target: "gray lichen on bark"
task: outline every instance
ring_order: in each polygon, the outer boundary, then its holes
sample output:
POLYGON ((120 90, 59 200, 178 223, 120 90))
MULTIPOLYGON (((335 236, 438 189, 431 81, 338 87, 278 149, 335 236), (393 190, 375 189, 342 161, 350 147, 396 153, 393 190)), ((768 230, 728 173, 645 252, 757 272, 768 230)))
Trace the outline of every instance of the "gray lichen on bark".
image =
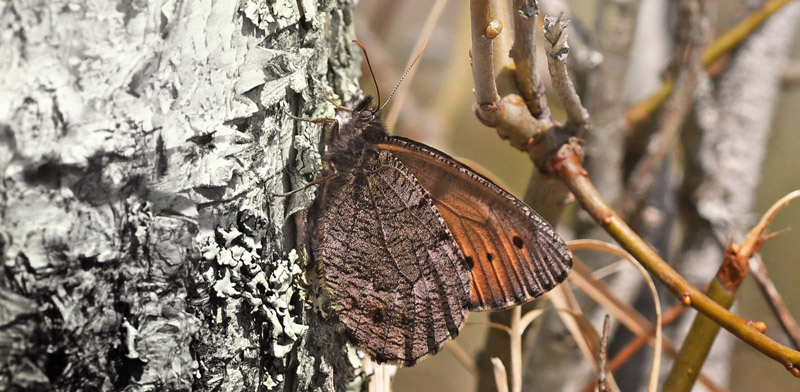
POLYGON ((343 339, 307 306, 287 215, 307 205, 313 196, 312 188, 290 199, 274 196, 311 180, 319 169, 319 126, 292 121, 285 113, 314 118, 330 115, 330 107, 316 90, 325 89, 346 97, 357 89, 358 62, 351 59, 352 31, 348 1, 275 1, 61 3, 16 1, 0 4, 0 89, 0 246, 4 266, 0 277, 0 390, 192 390, 339 389, 353 376, 343 339))

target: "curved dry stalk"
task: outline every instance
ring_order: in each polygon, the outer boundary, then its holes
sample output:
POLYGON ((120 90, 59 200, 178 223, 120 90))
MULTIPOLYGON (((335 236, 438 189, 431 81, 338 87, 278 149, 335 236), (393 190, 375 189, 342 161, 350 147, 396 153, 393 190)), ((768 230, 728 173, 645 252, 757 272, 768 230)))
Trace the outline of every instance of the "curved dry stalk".
MULTIPOLYGON (((557 312, 561 320, 574 339, 584 357, 590 362, 595 370, 599 369, 599 361, 596 354, 599 350, 600 344, 600 338, 594 328, 583 314, 578 304, 568 283, 564 282, 547 294, 557 312)), ((607 374, 607 384, 611 391, 619 392, 619 388, 612 374, 607 374)))
POLYGON ((471 374, 477 378, 478 370, 477 366, 471 356, 456 342, 451 340, 447 342, 444 346, 444 348, 451 352, 455 359, 471 374))
POLYGON ((581 147, 566 145, 558 152, 554 165, 561 178, 592 218, 607 231, 610 235, 654 276, 672 291, 687 306, 693 307, 754 348, 785 366, 794 375, 800 378, 800 353, 780 344, 765 335, 750 322, 740 318, 715 302, 690 284, 668 264, 617 215, 601 197, 588 178, 586 171, 581 164, 580 155, 574 152, 581 147))
POLYGON ((773 204, 754 227, 750 231, 741 245, 741 250, 745 255, 749 254, 751 256, 758 251, 766 238, 767 238, 766 233, 767 228, 777 215, 780 210, 787 205, 794 199, 800 198, 800 190, 795 190, 786 195, 773 204))
POLYGON ((496 357, 490 358, 493 368, 496 386, 498 392, 508 392, 507 377, 506 370, 501 360, 496 357))
POLYGON ((595 240, 575 240, 568 243, 568 247, 572 250, 580 250, 587 249, 603 251, 620 257, 630 262, 640 273, 647 283, 652 295, 655 309, 656 319, 655 341, 653 359, 648 387, 648 391, 656 392, 658 388, 658 376, 660 368, 662 345, 662 315, 659 298, 653 281, 642 265, 635 260, 633 256, 618 246, 603 241, 595 240))
POLYGON ((750 270, 757 282, 763 294, 769 303, 773 311, 776 315, 783 330, 791 340, 795 349, 800 349, 800 327, 794 319, 778 291, 769 277, 767 268, 757 253, 750 260, 750 270))
POLYGON ((531 323, 537 319, 541 315, 544 313, 545 309, 536 309, 529 311, 523 315, 520 321, 520 327, 521 333, 524 333, 531 323))
MULTIPOLYGON (((417 40, 406 64, 406 70, 410 67, 418 53, 422 50, 432 33, 447 3, 447 0, 436 0, 432 7, 422 28, 418 36, 417 40)), ((410 88, 406 88, 398 92, 391 108, 385 120, 385 124, 388 129, 394 129, 394 126, 397 121, 410 88)), ((416 73, 417 67, 410 69, 406 77, 406 84, 410 85, 416 73)))
POLYGON ((507 326, 499 323, 491 322, 478 322, 474 323, 470 322, 466 322, 466 326, 485 326, 490 328, 494 328, 505 332, 510 336, 512 335, 512 329, 507 326))

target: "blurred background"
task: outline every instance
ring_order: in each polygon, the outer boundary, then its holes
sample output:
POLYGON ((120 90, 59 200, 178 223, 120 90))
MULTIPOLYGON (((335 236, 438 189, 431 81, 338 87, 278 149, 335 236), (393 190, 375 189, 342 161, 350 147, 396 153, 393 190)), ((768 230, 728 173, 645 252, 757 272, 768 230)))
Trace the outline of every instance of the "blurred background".
MULTIPOLYGON (((468 3, 463 1, 393 0, 358 1, 354 14, 357 36, 366 46, 384 101, 397 82, 427 28, 431 28, 426 50, 414 70, 413 78, 407 79, 384 112, 384 119, 389 120, 395 107, 401 107, 397 121, 391 127, 392 133, 425 142, 454 156, 478 163, 500 178, 511 191, 520 197, 524 194, 533 166, 526 155, 514 149, 496 135, 495 131, 480 124, 473 113, 473 85, 468 54, 470 43, 468 3), (439 14, 438 20, 426 27, 425 21, 432 12, 439 14)), ((788 71, 777 103, 774 108, 775 116, 753 215, 754 220, 779 198, 800 186, 800 164, 796 157, 800 139, 798 128, 800 117, 800 86, 797 75, 800 50, 800 35, 796 34, 790 59, 794 71, 788 71)), ((441 391, 472 390, 476 389, 476 379, 446 350, 425 360, 413 368, 399 369, 393 385, 395 391, 441 391)), ((731 370, 730 391, 765 391, 800 390, 799 382, 777 363, 736 340, 731 370)), ((766 242, 761 254, 776 285, 796 317, 800 316, 800 286, 796 283, 800 272, 800 242, 796 230, 782 233, 766 242)), ((630 78, 636 78, 635 85, 618 86, 631 104, 655 91, 660 84, 661 74, 637 75, 636 70, 643 61, 655 61, 665 68, 670 59, 671 49, 640 47, 634 41, 633 58, 629 66, 630 78)), ((746 319, 765 321, 768 327, 767 334, 782 343, 789 344, 753 279, 749 277, 738 293, 736 313, 746 319)), ((485 343, 487 314, 472 313, 456 342, 470 355, 475 356, 485 343)), ((715 34, 725 31, 745 16, 757 1, 735 1, 720 8, 714 30, 715 34)), ((588 42, 594 25, 596 1, 568 1, 574 24, 586 31, 588 42)), ((800 201, 781 211, 771 227, 772 231, 799 226, 800 218, 800 201)), ((666 34, 676 25, 674 12, 664 12, 662 28, 666 34)), ((360 83, 366 92, 374 94, 373 82, 366 73, 360 83)), ((646 7, 665 7, 664 1, 642 1, 640 12, 646 7)), ((557 100, 550 95, 549 102, 558 119, 557 100)), ((652 313, 642 312, 651 319, 652 313)))

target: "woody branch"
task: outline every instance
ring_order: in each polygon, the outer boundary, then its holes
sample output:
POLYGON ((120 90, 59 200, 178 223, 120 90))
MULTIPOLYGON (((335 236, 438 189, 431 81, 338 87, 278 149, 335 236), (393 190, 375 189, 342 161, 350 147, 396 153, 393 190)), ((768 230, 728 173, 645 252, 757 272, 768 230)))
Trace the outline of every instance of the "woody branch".
POLYGON ((489 0, 471 0, 473 49, 472 58, 476 98, 478 103, 477 116, 486 125, 497 128, 500 136, 510 141, 513 146, 528 153, 542 174, 556 177, 564 183, 594 220, 641 263, 652 274, 686 305, 691 306, 748 344, 782 364, 796 376, 800 376, 800 352, 788 348, 769 338, 751 322, 740 318, 715 302, 690 284, 664 261, 642 238, 629 227, 603 199, 592 184, 582 163, 583 153, 583 141, 575 135, 590 123, 566 72, 562 72, 558 63, 564 61, 569 48, 563 45, 566 25, 557 17, 545 18, 545 30, 549 45, 548 60, 557 60, 549 64, 556 93, 567 109, 568 119, 565 125, 550 119, 536 120, 529 112, 527 117, 510 109, 516 106, 513 95, 500 98, 497 94, 492 66, 492 41, 484 36, 489 20, 489 0))

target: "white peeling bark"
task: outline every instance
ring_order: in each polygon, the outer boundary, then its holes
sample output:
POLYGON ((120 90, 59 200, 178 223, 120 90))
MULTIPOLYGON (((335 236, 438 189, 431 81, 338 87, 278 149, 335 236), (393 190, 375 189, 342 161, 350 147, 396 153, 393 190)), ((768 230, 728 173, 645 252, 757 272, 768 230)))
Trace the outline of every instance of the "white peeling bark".
POLYGON ((351 381, 353 361, 348 359, 344 340, 308 306, 300 268, 295 264, 293 227, 287 215, 309 203, 312 188, 289 200, 275 196, 311 179, 319 169, 319 126, 294 122, 286 113, 313 118, 333 114, 316 89, 325 89, 346 97, 354 93, 360 68, 351 51, 352 30, 349 1, 209 1, 146 0, 109 2, 10 1, 0 4, 0 255, 0 390, 335 390, 351 381))

